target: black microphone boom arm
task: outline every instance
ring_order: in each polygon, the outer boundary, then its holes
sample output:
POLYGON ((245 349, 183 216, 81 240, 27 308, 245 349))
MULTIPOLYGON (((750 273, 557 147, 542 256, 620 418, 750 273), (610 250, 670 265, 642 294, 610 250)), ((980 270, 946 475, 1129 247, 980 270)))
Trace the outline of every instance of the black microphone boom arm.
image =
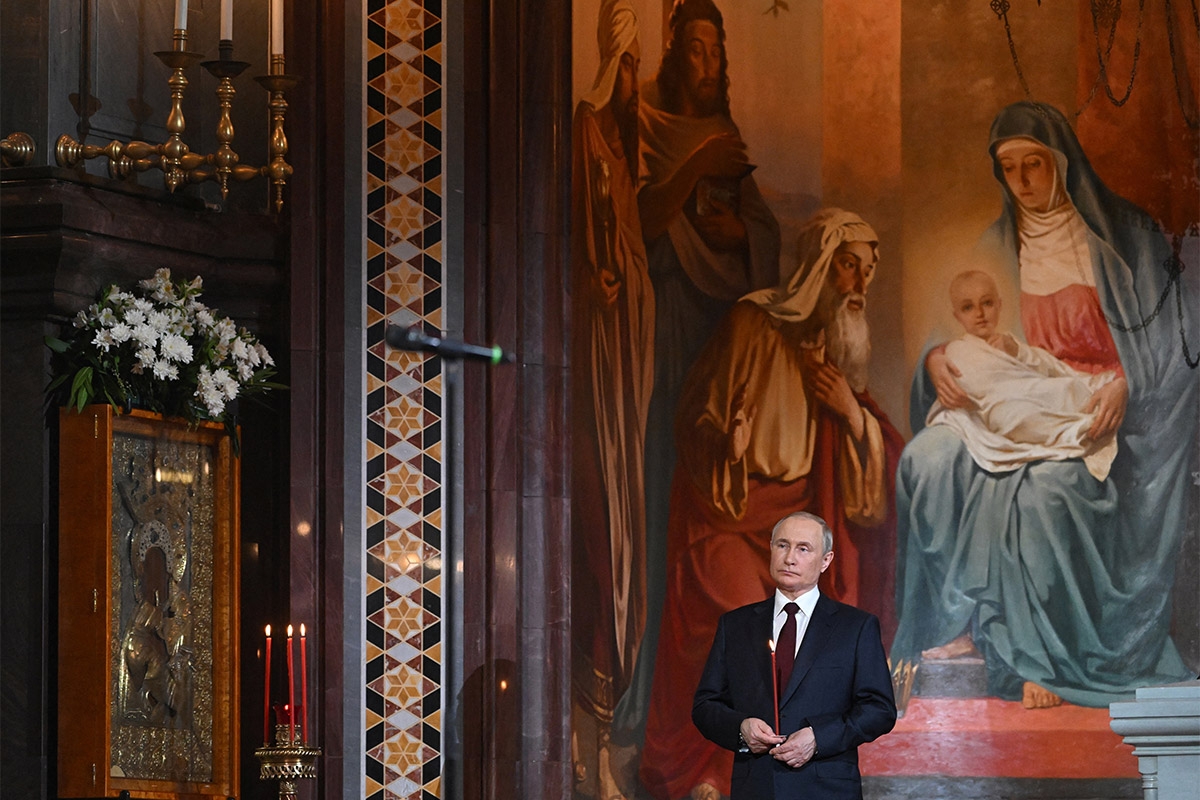
POLYGON ((426 334, 418 324, 408 327, 389 325, 385 333, 385 340, 388 346, 401 350, 433 353, 446 359, 463 360, 481 360, 491 364, 510 363, 515 361, 515 354, 505 351, 497 345, 487 346, 476 345, 426 334))

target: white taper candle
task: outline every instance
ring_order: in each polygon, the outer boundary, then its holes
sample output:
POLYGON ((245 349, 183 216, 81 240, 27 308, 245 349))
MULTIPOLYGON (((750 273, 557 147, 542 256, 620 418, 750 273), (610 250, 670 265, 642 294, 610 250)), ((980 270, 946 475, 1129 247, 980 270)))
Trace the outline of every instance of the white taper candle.
POLYGON ((271 0, 271 55, 282 55, 284 52, 283 11, 284 5, 283 0, 271 0))

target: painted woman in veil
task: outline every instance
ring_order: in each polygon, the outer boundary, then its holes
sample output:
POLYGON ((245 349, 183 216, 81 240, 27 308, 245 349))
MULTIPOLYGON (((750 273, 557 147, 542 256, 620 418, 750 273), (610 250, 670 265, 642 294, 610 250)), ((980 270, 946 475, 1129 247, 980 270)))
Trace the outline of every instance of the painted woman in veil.
POLYGON ((954 378, 956 367, 935 347, 915 377, 911 409, 915 438, 907 445, 897 473, 899 628, 891 654, 898 690, 910 689, 914 665, 924 658, 951 658, 978 650, 986 658, 990 693, 1038 708, 1069 702, 1097 707, 1128 696, 1137 687, 1192 678, 1170 637, 1171 590, 1178 553, 1195 492, 1189 478, 1195 453, 1197 374, 1188 364, 1180 334, 1191 334, 1194 297, 1177 299, 1179 271, 1160 229, 1145 212, 1112 192, 1097 176, 1063 114, 1046 104, 1023 102, 1004 108, 992 125, 990 144, 994 172, 1004 191, 1004 211, 984 239, 1020 283, 1020 319, 1026 340, 1084 372, 1115 370, 1119 378, 1096 392, 1085 410, 1093 413, 1092 438, 1116 430, 1119 451, 1107 481, 1092 477, 1081 460, 1033 462, 1006 473, 990 473, 977 466, 956 434, 946 427, 921 428, 934 396, 950 407, 966 402, 954 378))

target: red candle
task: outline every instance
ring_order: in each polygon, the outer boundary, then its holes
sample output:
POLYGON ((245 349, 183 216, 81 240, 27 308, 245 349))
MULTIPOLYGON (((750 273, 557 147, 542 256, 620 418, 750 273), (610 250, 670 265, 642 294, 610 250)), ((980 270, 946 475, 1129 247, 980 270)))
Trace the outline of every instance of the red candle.
POLYGON ((778 674, 776 664, 776 659, 775 644, 773 640, 769 640, 768 644, 770 649, 773 691, 775 724, 774 729, 777 735, 780 729, 779 714, 779 701, 778 696, 779 692, 778 681, 778 674))
POLYGON ((306 658, 306 631, 305 626, 302 622, 300 629, 301 682, 302 733, 302 740, 306 745, 308 741, 307 731, 308 711, 307 679, 306 658))
POLYGON ((293 626, 289 624, 287 628, 287 665, 289 700, 289 732, 288 741, 289 745, 293 743, 295 739, 294 735, 295 731, 295 710, 293 656, 293 626))
POLYGON ((268 624, 265 629, 266 636, 265 647, 265 667, 264 690, 264 744, 270 744, 270 696, 271 654, 271 628, 268 624))

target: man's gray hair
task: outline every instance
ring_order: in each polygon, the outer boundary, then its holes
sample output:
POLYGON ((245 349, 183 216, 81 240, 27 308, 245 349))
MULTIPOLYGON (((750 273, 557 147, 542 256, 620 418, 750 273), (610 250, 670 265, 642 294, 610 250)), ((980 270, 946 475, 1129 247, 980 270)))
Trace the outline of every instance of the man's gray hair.
POLYGON ((798 511, 790 514, 779 520, 773 528, 770 541, 774 541, 776 534, 782 525, 792 519, 805 519, 816 523, 820 526, 822 534, 822 556, 832 551, 833 547, 833 532, 824 519, 814 514, 803 511, 798 511))

